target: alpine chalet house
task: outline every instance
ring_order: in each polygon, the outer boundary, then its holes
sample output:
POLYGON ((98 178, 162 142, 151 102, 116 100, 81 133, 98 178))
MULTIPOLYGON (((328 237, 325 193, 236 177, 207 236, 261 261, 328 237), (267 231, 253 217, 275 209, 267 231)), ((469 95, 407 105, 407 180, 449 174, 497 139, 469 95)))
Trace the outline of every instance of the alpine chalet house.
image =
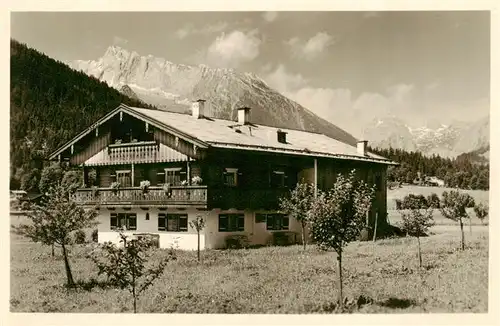
POLYGON ((152 234, 158 238, 160 247, 167 248, 173 245, 181 249, 197 249, 197 233, 188 223, 200 215, 206 219, 206 225, 201 235, 201 248, 225 248, 227 236, 245 234, 250 244, 267 244, 273 232, 286 230, 297 234, 296 240, 300 239, 301 224, 278 212, 278 199, 285 195, 300 181, 312 183, 320 189, 327 189, 333 185, 336 175, 356 169, 359 177, 377 186, 376 197, 367 223, 374 224, 376 215, 380 226, 386 221, 386 167, 395 163, 366 151, 366 140, 350 145, 318 133, 278 128, 253 124, 250 120, 250 108, 238 109, 237 121, 208 118, 204 116, 204 100, 193 101, 191 115, 121 105, 103 117, 53 153, 50 159, 82 167, 84 184, 73 196, 73 200, 85 206, 98 208, 98 242, 118 241, 118 229, 129 235, 152 234))

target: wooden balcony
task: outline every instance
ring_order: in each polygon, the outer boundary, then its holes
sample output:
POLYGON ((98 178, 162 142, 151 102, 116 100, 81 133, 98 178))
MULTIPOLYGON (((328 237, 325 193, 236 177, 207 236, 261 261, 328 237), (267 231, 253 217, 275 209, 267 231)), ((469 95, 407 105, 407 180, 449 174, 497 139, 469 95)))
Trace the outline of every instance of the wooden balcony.
POLYGON ((139 187, 127 188, 120 188, 116 191, 109 188, 100 188, 96 190, 88 188, 80 189, 73 195, 71 199, 80 204, 85 205, 101 205, 108 206, 119 205, 142 206, 177 206, 196 207, 207 208, 207 186, 186 186, 176 187, 172 186, 168 194, 162 187, 150 187, 148 192, 144 193, 139 187))
POLYGON ((109 145, 108 150, 108 162, 117 163, 144 162, 145 163, 152 162, 156 161, 159 150, 158 144, 153 141, 151 142, 143 142, 123 144, 113 144, 109 145))

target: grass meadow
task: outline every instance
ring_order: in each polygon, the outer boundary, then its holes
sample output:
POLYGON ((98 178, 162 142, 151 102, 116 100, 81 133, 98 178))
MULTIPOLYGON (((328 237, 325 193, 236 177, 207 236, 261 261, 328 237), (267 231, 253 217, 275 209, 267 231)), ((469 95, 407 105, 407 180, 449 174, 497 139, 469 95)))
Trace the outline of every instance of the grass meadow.
MULTIPOLYGON (((139 299, 138 312, 147 313, 330 313, 335 311, 336 288, 335 253, 318 251, 314 246, 309 246, 306 252, 299 246, 239 250, 210 250, 202 253, 202 262, 198 265, 195 252, 179 252, 178 259, 170 263, 161 277, 139 299)), ((343 259, 344 295, 359 304, 350 304, 348 311, 361 313, 418 312, 488 312, 488 226, 474 226, 472 235, 466 233, 467 247, 465 251, 458 250, 460 238, 457 226, 436 226, 433 235, 422 239, 424 268, 418 269, 416 240, 412 238, 387 239, 374 242, 355 242, 348 245, 343 259)), ((131 296, 128 292, 115 289, 84 286, 91 278, 96 278, 97 271, 87 256, 93 245, 75 245, 71 252, 71 261, 75 280, 83 283, 77 290, 69 291, 64 287, 65 279, 63 259, 59 253, 52 259, 49 247, 33 243, 11 232, 11 286, 10 307, 12 312, 132 312, 131 296)), ((154 255, 165 255, 166 251, 158 250, 154 255)))
MULTIPOLYGON (((169 263, 163 275, 139 298, 138 313, 336 313, 335 304, 337 292, 334 252, 319 252, 314 245, 309 245, 305 252, 298 246, 235 250, 209 250, 202 252, 202 262, 198 264, 195 252, 178 252, 178 259, 169 263)), ((353 313, 488 312, 488 225, 482 225, 472 212, 472 232, 465 226, 466 250, 460 252, 460 231, 457 223, 445 219, 435 210, 436 223, 428 236, 421 239, 424 268, 418 267, 416 238, 396 238, 365 242, 353 242, 347 246, 343 260, 344 296, 348 298, 347 311, 353 313)), ((10 240, 11 285, 10 308, 12 312, 77 312, 128 313, 133 311, 131 296, 127 291, 88 284, 90 280, 97 277, 97 270, 88 257, 94 244, 72 246, 70 257, 75 280, 81 284, 76 290, 68 291, 64 286, 65 280, 64 264, 60 251, 52 259, 49 247, 33 243, 11 231, 10 240)), ((409 193, 442 193, 443 188, 407 187, 389 191, 389 222, 396 225, 401 216, 390 205, 394 198, 400 198, 409 193)), ((474 192, 475 201, 487 200, 488 192, 474 192)), ((24 222, 23 216, 11 216, 12 226, 24 222)), ((159 257, 168 253, 164 250, 156 250, 154 256, 159 257)))

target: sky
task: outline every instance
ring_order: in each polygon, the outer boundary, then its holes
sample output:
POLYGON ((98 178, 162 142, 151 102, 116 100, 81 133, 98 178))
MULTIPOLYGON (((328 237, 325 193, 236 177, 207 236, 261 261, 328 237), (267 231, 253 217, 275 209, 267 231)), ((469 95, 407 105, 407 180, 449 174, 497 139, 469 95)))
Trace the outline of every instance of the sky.
POLYGON ((257 74, 271 86, 331 122, 350 116, 341 113, 349 112, 363 115, 392 114, 406 119, 408 123, 417 126, 436 119, 444 124, 457 120, 474 120, 488 115, 490 98, 490 17, 487 11, 466 11, 348 12, 334 11, 312 12, 282 12, 35 12, 11 13, 11 37, 62 61, 77 60, 95 60, 102 56, 110 45, 117 45, 140 54, 165 58, 176 63, 232 68, 257 74))

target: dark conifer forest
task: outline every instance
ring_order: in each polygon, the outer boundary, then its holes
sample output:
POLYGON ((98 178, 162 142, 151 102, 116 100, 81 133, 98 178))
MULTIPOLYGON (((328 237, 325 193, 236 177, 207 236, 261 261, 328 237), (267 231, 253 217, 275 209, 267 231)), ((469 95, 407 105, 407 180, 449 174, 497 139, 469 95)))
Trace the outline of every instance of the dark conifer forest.
POLYGON ((453 159, 440 157, 439 155, 425 156, 419 152, 409 152, 404 150, 391 148, 387 149, 373 148, 370 150, 375 153, 400 163, 400 166, 388 168, 388 181, 401 182, 410 183, 417 178, 419 171, 422 176, 434 176, 444 181, 447 187, 466 189, 480 189, 484 190, 489 189, 489 164, 487 159, 479 154, 489 149, 489 148, 482 149, 475 152, 467 153, 460 155, 453 159))
MULTIPOLYGON (((24 189, 30 191, 37 191, 42 169, 47 164, 46 159, 51 152, 69 140, 99 118, 122 103, 133 106, 155 108, 135 99, 130 98, 95 78, 73 70, 63 63, 55 60, 14 40, 11 40, 11 73, 10 122, 10 189, 24 189)), ((399 149, 371 149, 375 152, 400 163, 400 166, 389 169, 388 180, 406 182, 413 180, 419 172, 425 175, 435 176, 444 180, 447 186, 468 189, 488 189, 489 169, 488 161, 477 153, 466 153, 454 159, 443 158, 438 156, 426 157, 418 152, 409 152, 399 149)))
POLYGON ((131 99, 97 79, 76 71, 61 62, 55 60, 38 51, 11 39, 11 58, 10 65, 11 70, 10 117, 10 176, 11 188, 22 188, 27 190, 36 191, 44 161, 53 150, 69 140, 93 122, 122 103, 133 106, 152 107, 137 100, 131 99))

